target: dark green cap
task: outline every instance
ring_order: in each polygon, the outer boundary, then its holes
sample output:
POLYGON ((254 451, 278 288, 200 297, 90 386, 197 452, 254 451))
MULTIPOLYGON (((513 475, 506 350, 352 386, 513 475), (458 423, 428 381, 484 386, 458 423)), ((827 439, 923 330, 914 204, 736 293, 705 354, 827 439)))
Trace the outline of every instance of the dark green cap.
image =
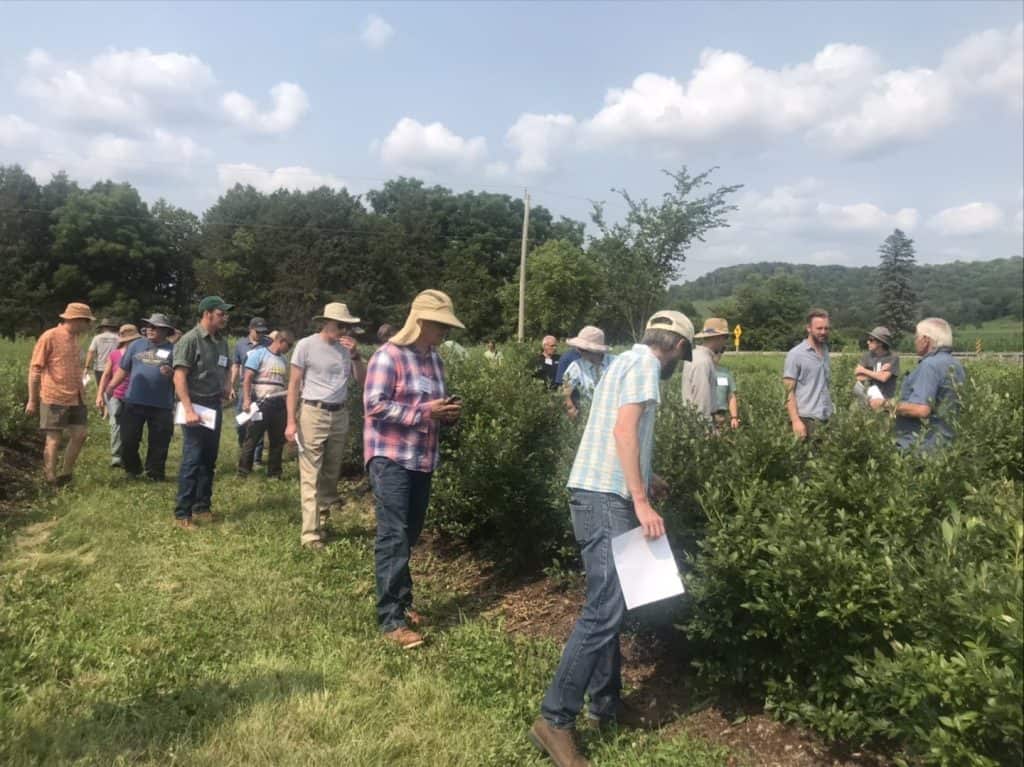
POLYGON ((229 311, 233 309, 234 305, 226 303, 220 296, 208 296, 199 301, 199 310, 200 314, 210 311, 218 310, 229 311))

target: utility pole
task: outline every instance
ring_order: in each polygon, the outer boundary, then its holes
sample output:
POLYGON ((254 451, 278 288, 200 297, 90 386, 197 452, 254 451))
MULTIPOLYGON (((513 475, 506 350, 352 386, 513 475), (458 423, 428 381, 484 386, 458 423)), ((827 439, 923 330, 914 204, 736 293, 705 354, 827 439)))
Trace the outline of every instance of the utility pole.
POLYGON ((530 201, 528 190, 524 190, 524 215, 522 232, 519 292, 518 323, 518 341, 523 343, 525 330, 525 308, 526 264, 529 221, 530 201))

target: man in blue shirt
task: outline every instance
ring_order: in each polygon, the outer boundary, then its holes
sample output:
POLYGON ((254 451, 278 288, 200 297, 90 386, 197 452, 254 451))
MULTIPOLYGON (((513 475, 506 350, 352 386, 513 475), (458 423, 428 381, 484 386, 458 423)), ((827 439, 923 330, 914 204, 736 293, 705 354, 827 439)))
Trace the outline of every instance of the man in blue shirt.
MULTIPOLYGON (((270 330, 264 318, 256 316, 250 319, 247 336, 238 340, 233 348, 231 375, 231 388, 235 398, 235 414, 242 413, 242 396, 241 388, 247 356, 249 352, 257 348, 269 346, 270 340, 267 336, 270 330)), ((243 447, 247 434, 248 423, 240 425, 236 423, 237 435, 239 448, 243 447)), ((261 462, 263 444, 261 440, 257 445, 255 456, 257 465, 261 462)))
POLYGON ((917 323, 915 338, 915 350, 921 358, 917 366, 904 381, 899 402, 890 399, 886 405, 896 417, 895 424, 896 443, 900 450, 913 450, 921 454, 927 454, 953 441, 955 437, 954 425, 951 421, 959 412, 959 388, 965 380, 965 373, 961 363, 952 356, 953 335, 950 325, 942 318, 929 318, 917 323))
POLYGON ((143 322, 145 336, 127 347, 108 390, 114 390, 127 376, 129 381, 121 416, 122 464, 128 476, 139 477, 143 471, 139 450, 143 428, 148 428, 148 446, 145 467, 145 476, 152 481, 164 481, 168 449, 173 433, 174 388, 173 383, 173 345, 167 339, 174 326, 164 314, 155 313, 143 322))
POLYGON ((806 326, 807 338, 788 352, 784 363, 783 380, 786 391, 786 407, 794 435, 799 439, 811 437, 818 426, 827 422, 833 413, 834 408, 829 389, 831 374, 828 342, 830 333, 830 317, 824 309, 811 309, 808 314, 806 326))

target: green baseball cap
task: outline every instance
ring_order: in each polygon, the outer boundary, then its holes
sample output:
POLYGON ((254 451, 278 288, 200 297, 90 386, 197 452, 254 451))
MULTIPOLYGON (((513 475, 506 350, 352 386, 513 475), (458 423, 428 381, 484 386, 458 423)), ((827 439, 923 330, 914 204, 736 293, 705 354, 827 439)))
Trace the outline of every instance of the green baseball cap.
POLYGON ((233 309, 234 305, 226 302, 219 296, 208 296, 199 301, 199 310, 201 314, 210 311, 218 310, 229 311, 233 309))

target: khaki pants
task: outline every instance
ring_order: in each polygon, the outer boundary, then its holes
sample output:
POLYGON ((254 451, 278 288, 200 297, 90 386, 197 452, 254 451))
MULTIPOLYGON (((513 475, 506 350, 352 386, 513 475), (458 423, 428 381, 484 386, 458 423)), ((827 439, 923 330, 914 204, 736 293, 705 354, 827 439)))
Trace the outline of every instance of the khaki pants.
POLYGON ((299 457, 302 518, 301 542, 306 543, 323 538, 320 516, 339 501, 337 487, 348 430, 348 409, 344 406, 340 410, 332 412, 309 406, 300 406, 298 429, 302 450, 299 457))

